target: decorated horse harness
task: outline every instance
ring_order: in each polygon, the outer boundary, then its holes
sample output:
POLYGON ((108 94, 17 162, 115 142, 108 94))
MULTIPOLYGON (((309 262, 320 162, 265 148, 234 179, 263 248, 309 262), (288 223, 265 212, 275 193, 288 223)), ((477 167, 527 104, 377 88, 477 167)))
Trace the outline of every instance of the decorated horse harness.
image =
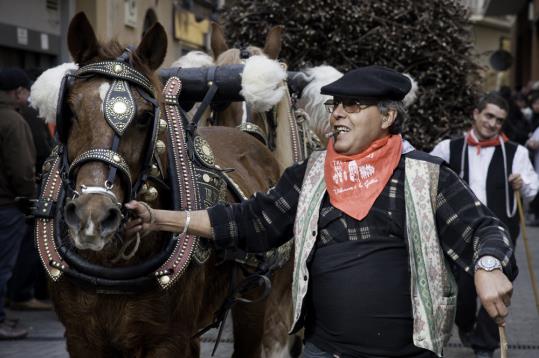
MULTIPOLYGON (((59 143, 43 166, 42 188, 33 212, 36 219, 35 234, 39 255, 49 277, 56 283, 63 275, 102 294, 127 294, 140 292, 156 286, 166 290, 179 278, 193 258, 200 265, 210 257, 211 248, 206 240, 190 235, 170 235, 159 253, 142 263, 123 267, 106 267, 89 262, 78 254, 68 236, 64 219, 63 207, 68 200, 82 194, 106 195, 122 210, 124 224, 129 214, 111 191, 116 175, 120 175, 127 188, 124 203, 141 195, 154 196, 147 183, 154 181, 171 192, 173 210, 193 210, 205 208, 219 202, 224 202, 227 187, 241 200, 246 199, 238 185, 220 168, 215 163, 212 150, 206 140, 197 134, 195 121, 189 121, 186 114, 177 103, 182 88, 180 78, 173 76, 168 80, 163 91, 165 112, 162 118, 153 87, 148 78, 134 68, 129 61, 129 49, 114 61, 103 61, 85 66, 64 76, 58 101, 57 123, 59 143), (79 155, 70 163, 68 158, 67 143, 70 126, 75 118, 69 107, 66 97, 75 80, 93 77, 100 76, 113 80, 104 100, 105 119, 114 131, 114 138, 110 149, 92 149, 79 155), (153 106, 153 119, 147 142, 147 150, 139 178, 133 184, 129 167, 118 151, 120 140, 136 114, 136 105, 132 95, 134 89, 141 97, 153 106), (109 169, 107 180, 100 186, 83 186, 80 193, 74 189, 74 176, 77 168, 90 161, 105 163, 109 169), (157 139, 164 135, 170 147, 167 151, 168 164, 166 173, 158 157, 166 150, 165 141, 157 139)), ((262 283, 269 291, 269 280, 264 276, 288 262, 290 251, 289 245, 267 255, 248 256, 243 252, 217 253, 226 258, 232 258, 257 268, 249 280, 231 289, 231 296, 262 283)), ((225 312, 235 300, 227 299, 220 311, 225 312)), ((217 313, 214 325, 223 318, 223 313, 217 313)), ((121 234, 117 232, 115 240, 121 240, 121 234)))

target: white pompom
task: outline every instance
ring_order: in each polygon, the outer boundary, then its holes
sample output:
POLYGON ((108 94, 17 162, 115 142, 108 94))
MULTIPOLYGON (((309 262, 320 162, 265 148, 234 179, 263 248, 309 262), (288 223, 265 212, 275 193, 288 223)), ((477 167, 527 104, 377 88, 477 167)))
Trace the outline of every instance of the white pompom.
POLYGON ((58 66, 48 69, 40 75, 31 87, 30 102, 30 106, 38 110, 38 116, 43 119, 48 123, 55 123, 56 119, 57 105, 62 78, 69 71, 78 69, 77 65, 73 63, 65 63, 58 66))
POLYGON ((405 107, 408 107, 414 103, 417 98, 418 84, 410 74, 405 73, 404 76, 408 77, 410 80, 412 85, 410 90, 406 95, 402 101, 405 107))
POLYGON ((248 104, 257 112, 262 112, 269 111, 275 105, 279 103, 285 93, 285 81, 287 77, 287 72, 277 61, 271 60, 265 56, 257 55, 249 58, 245 61, 245 66, 242 75, 242 89, 240 93, 248 104))

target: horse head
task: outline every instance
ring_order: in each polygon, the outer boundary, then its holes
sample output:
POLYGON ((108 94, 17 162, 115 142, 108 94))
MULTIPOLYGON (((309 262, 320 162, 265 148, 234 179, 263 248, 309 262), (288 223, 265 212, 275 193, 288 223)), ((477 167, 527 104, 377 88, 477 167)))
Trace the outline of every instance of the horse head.
MULTIPOLYGON (((229 48, 226 41, 222 28, 216 23, 212 23, 211 46, 215 62, 217 66, 236 64, 244 64, 246 60, 253 56, 265 56, 270 59, 275 60, 277 59, 281 49, 281 37, 284 26, 275 26, 268 32, 264 48, 254 46, 246 45, 239 48, 229 48)), ((266 116, 257 109, 245 102, 233 102, 224 108, 214 108, 214 112, 219 112, 215 117, 215 124, 232 127, 238 126, 247 121, 248 121, 262 130, 261 135, 267 137, 272 128, 270 128, 273 124, 266 116)))
POLYGON ((145 187, 143 182, 151 169, 154 146, 160 147, 155 128, 159 126, 159 105, 160 83, 154 73, 164 60, 167 46, 167 38, 163 27, 158 23, 145 33, 137 49, 125 49, 113 40, 105 45, 99 43, 92 27, 83 13, 79 13, 71 21, 67 37, 69 50, 79 69, 67 77, 68 84, 60 98, 57 124, 65 150, 65 159, 70 166, 65 178, 74 195, 64 206, 64 219, 76 247, 83 250, 101 251, 115 236, 124 220, 123 203, 135 198, 145 187))
POLYGON ((268 90, 267 86, 273 86, 275 78, 279 78, 279 72, 285 73, 286 67, 285 63, 279 63, 271 78, 261 76, 262 73, 270 73, 267 68, 268 63, 260 59, 265 57, 275 61, 278 57, 281 50, 283 26, 275 26, 269 30, 263 48, 247 45, 243 45, 238 48, 228 48, 223 31, 217 23, 212 23, 211 45, 216 65, 246 64, 245 69, 242 75, 242 94, 245 99, 245 102, 232 102, 224 108, 214 108, 214 123, 218 125, 235 126, 253 135, 264 143, 273 152, 274 156, 282 166, 286 167, 305 158, 307 152, 303 145, 302 130, 298 127, 291 97, 286 85, 286 77, 282 78, 280 84, 268 90))

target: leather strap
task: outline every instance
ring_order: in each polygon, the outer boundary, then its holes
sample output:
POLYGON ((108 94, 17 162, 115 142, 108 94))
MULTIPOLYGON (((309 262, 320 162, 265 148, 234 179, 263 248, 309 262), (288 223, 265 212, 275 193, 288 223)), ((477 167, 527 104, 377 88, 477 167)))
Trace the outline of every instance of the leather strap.
MULTIPOLYGON (((178 201, 174 203, 174 208, 191 210, 197 208, 197 196, 194 179, 194 170, 188 155, 185 139, 185 130, 177 99, 181 89, 181 80, 177 77, 173 76, 167 82, 163 91, 165 98, 165 113, 168 124, 170 140, 173 161, 172 165, 177 171, 175 180, 178 181, 179 194, 178 201)), ((195 236, 189 235, 179 235, 177 244, 170 258, 154 273, 160 286, 165 289, 171 286, 180 276, 185 270, 189 263, 197 241, 195 236)))
POLYGON ((216 93, 217 93, 218 87, 215 81, 214 82, 215 76, 216 66, 208 68, 207 76, 207 82, 210 87, 198 108, 193 118, 192 122, 192 126, 196 127, 202 116, 202 115, 206 109, 211 103, 216 93))
MULTIPOLYGON (((57 281, 62 275, 64 271, 68 269, 69 265, 63 260, 58 251, 54 240, 55 234, 55 217, 36 217, 35 232, 36 244, 41 261, 49 276, 53 281, 57 281)), ((43 186, 41 198, 44 202, 43 205, 47 207, 56 203, 63 184, 61 179, 59 170, 61 161, 60 157, 56 157, 53 164, 50 172, 43 186)))

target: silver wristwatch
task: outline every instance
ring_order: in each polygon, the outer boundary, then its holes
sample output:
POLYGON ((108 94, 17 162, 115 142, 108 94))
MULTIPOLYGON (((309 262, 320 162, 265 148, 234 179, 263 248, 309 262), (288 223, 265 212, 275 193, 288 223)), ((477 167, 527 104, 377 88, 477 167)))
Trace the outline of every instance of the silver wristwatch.
POLYGON ((487 271, 492 271, 496 269, 502 269, 502 266, 500 260, 492 256, 482 256, 477 262, 475 266, 475 271, 479 270, 480 269, 487 271))

